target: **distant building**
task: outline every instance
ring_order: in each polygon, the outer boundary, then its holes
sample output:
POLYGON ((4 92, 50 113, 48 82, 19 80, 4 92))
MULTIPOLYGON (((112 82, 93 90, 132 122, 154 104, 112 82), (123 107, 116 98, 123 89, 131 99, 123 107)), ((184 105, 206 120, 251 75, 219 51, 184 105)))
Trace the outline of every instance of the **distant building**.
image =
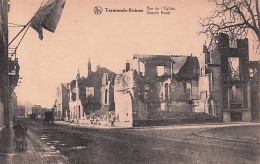
POLYGON ((225 122, 236 121, 251 121, 251 103, 249 69, 249 62, 248 39, 238 39, 236 47, 230 47, 229 42, 230 42, 228 34, 221 33, 217 38, 217 44, 213 47, 209 49, 204 46, 205 59, 206 65, 203 71, 204 73, 204 77, 208 78, 209 84, 209 88, 208 107, 209 113, 225 122))
POLYGON ((63 120, 67 120, 68 118, 67 119, 69 112, 69 83, 61 83, 56 89, 56 96, 55 105, 56 107, 54 113, 55 111, 55 118, 63 120))
POLYGON ((133 60, 126 62, 126 67, 122 74, 116 76, 114 88, 115 100, 115 111, 118 124, 125 126, 133 126, 134 122, 139 120, 156 119, 165 119, 173 117, 175 113, 192 113, 194 110, 194 102, 199 99, 199 63, 196 57, 189 56, 143 55, 134 55, 133 60))
POLYGON ((17 106, 15 110, 14 111, 14 115, 17 117, 25 117, 26 116, 25 107, 26 106, 17 106))
POLYGON ((38 118, 43 117, 46 110, 46 108, 42 108, 41 105, 34 105, 32 108, 32 112, 34 115, 35 113, 38 118))

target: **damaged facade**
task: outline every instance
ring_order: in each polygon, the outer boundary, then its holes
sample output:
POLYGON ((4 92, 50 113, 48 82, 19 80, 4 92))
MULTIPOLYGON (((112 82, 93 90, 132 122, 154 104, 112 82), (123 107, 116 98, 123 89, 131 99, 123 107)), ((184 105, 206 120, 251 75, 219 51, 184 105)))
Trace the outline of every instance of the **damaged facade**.
POLYGON ((191 113, 195 110, 194 106, 194 102, 199 99, 199 78, 200 72, 199 63, 197 57, 187 56, 172 56, 150 55, 135 55, 132 60, 126 63, 126 68, 123 73, 116 76, 114 90, 115 88, 115 113, 118 124, 125 126, 133 126, 133 123, 138 120, 157 119, 163 119, 172 118, 177 113, 191 113))
POLYGON ((252 120, 260 120, 260 62, 258 61, 250 61, 249 64, 249 70, 250 82, 251 104, 252 120))
POLYGON ((91 71, 91 64, 89 60, 88 67, 88 74, 87 78, 84 77, 80 77, 80 74, 77 75, 76 80, 73 80, 70 84, 70 89, 71 93, 70 100, 70 118, 72 122, 79 123, 85 123, 89 122, 88 115, 94 112, 98 114, 104 114, 110 111, 114 111, 114 81, 116 74, 106 68, 98 66, 95 72, 91 71))
POLYGON ((217 38, 218 42, 215 47, 208 50, 204 45, 205 61, 206 65, 203 71, 204 77, 208 77, 209 85, 209 90, 208 109, 211 114, 219 118, 225 122, 236 121, 251 121, 251 103, 249 71, 249 62, 248 39, 238 39, 236 48, 231 48, 229 45, 229 35, 221 33, 217 38))
POLYGON ((69 104, 70 112, 68 116, 70 122, 104 125, 108 123, 122 126, 129 127, 142 125, 142 123, 153 122, 162 123, 165 119, 169 124, 173 124, 181 122, 190 123, 205 122, 213 122, 248 121, 260 119, 260 97, 259 93, 260 87, 260 66, 259 62, 253 61, 249 62, 248 39, 239 39, 235 48, 229 46, 229 36, 225 34, 220 34, 217 38, 217 44, 209 49, 205 46, 203 47, 204 59, 206 60, 201 68, 197 57, 189 56, 161 55, 134 55, 132 60, 128 60, 122 73, 117 75, 113 72, 105 68, 100 68, 99 65, 94 73, 91 69, 91 62, 88 63, 88 73, 87 78, 81 77, 79 71, 76 77, 69 85, 69 104))
POLYGON ((69 111, 69 83, 62 83, 56 88, 56 92, 55 107, 55 118, 57 119, 66 120, 67 122, 69 111))

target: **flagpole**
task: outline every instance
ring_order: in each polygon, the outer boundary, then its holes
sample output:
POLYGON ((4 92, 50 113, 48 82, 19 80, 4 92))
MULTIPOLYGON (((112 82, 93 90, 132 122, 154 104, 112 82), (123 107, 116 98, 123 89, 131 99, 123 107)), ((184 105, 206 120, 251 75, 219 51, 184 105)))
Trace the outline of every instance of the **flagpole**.
POLYGON ((12 53, 11 57, 15 54, 16 56, 16 52, 20 44, 25 36, 25 35, 27 32, 29 28, 29 26, 27 26, 27 28, 24 33, 22 37, 16 47, 13 54, 12 53))
MULTIPOLYGON (((12 40, 8 45, 9 47, 10 45, 20 34, 31 22, 33 18, 30 19, 30 20, 23 28, 12 40)), ((41 4, 39 8, 41 8, 42 4, 43 4, 44 0, 41 2, 41 4)))
POLYGON ((21 33, 31 22, 33 20, 31 19, 23 28, 12 40, 8 45, 9 47, 10 45, 21 33))

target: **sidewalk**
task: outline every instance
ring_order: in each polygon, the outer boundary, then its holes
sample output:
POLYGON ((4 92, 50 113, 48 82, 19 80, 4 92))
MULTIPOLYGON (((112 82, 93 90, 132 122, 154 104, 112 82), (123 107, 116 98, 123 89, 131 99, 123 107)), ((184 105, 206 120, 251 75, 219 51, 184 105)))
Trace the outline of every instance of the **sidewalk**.
POLYGON ((224 128, 217 128, 200 130, 195 133, 195 135, 202 137, 212 138, 222 140, 237 142, 249 143, 254 144, 260 145, 260 132, 259 134, 260 128, 260 123, 254 123, 250 124, 244 124, 240 126, 227 126, 224 128))
POLYGON ((10 129, 7 133, 6 139, 5 140, 1 146, 0 155, 0 163, 3 164, 44 164, 48 163, 53 164, 62 164, 66 163, 66 161, 65 157, 61 156, 59 152, 58 151, 54 151, 51 149, 42 141, 35 135, 28 130, 27 132, 28 134, 28 142, 27 149, 23 151, 19 151, 15 150, 14 131, 11 127, 10 129))
POLYGON ((123 128, 125 129, 130 127, 115 126, 105 125, 94 125, 90 124, 78 123, 72 123, 64 121, 55 121, 55 124, 66 125, 78 127, 79 127, 95 128, 96 130, 96 128, 103 129, 119 129, 117 128, 121 129, 123 128))
POLYGON ((71 123, 64 121, 55 121, 56 124, 73 126, 78 127, 94 128, 94 129, 98 128, 99 129, 141 129, 145 128, 154 129, 183 129, 198 128, 196 129, 205 128, 209 128, 226 127, 230 127, 243 126, 256 125, 260 125, 260 122, 237 122, 219 123, 213 123, 195 124, 182 124, 163 126, 152 126, 134 127, 130 127, 116 126, 112 126, 106 125, 108 126, 102 125, 97 125, 78 123, 71 123))

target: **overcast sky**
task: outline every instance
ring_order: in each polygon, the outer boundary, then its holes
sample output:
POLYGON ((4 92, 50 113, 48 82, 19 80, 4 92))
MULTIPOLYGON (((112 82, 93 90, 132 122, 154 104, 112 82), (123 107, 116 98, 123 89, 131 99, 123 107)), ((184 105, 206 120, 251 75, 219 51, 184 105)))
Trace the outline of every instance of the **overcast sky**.
MULTIPOLYGON (((59 83, 69 82, 74 79, 79 69, 81 76, 87 76, 87 66, 88 58, 90 58, 92 63, 92 68, 95 70, 97 64, 107 68, 117 73, 121 73, 127 59, 131 59, 133 54, 170 55, 189 55, 200 56, 202 53, 202 48, 206 38, 197 34, 201 28, 198 22, 200 17, 205 17, 214 8, 205 0, 134 0, 126 0, 122 1, 110 0, 103 1, 99 0, 67 0, 63 13, 55 33, 51 33, 47 31, 43 30, 43 41, 39 40, 38 35, 31 27, 26 35, 17 52, 17 57, 19 58, 21 83, 15 90, 18 97, 18 101, 23 102, 28 101, 34 104, 38 104, 49 108, 54 104, 56 88, 59 83), (146 13, 148 5, 151 8, 160 7, 169 7, 177 9, 167 15, 151 15, 146 13), (130 8, 143 9, 144 13, 111 13, 105 12, 105 8, 115 9, 130 8), (101 15, 95 15, 92 9, 96 6, 102 6, 103 12, 101 15)), ((43 0, 10 0, 9 23, 26 24, 38 9, 43 0)), ((17 28, 9 27, 9 38, 11 39, 18 33, 21 28, 17 28)), ((14 48, 18 40, 10 46, 14 48)))

